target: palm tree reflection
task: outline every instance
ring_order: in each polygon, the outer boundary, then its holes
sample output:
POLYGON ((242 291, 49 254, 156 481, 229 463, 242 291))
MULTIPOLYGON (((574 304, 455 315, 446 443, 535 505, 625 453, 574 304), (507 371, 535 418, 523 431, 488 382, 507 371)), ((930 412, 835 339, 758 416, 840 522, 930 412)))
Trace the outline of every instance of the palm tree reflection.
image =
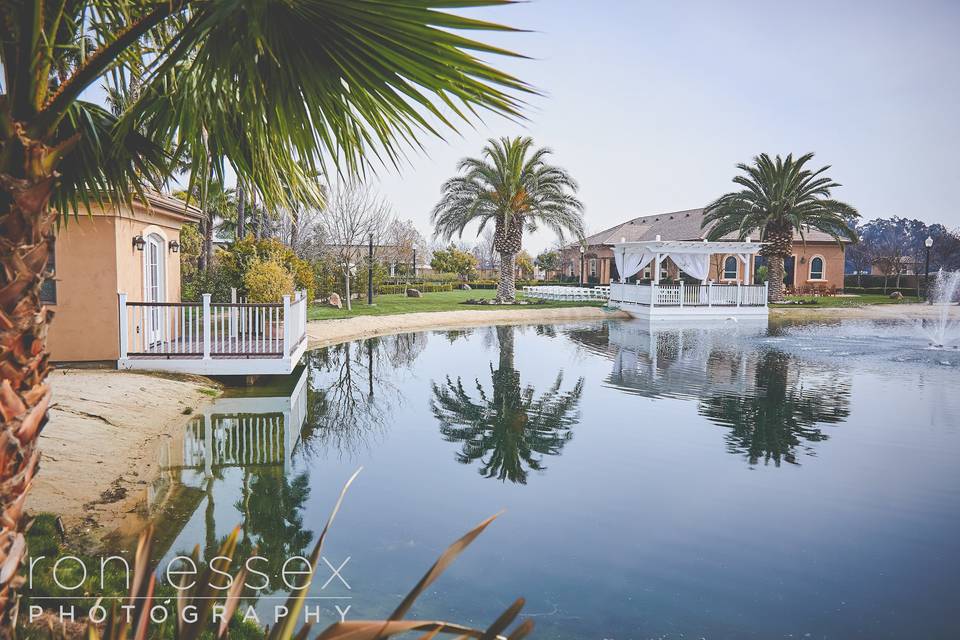
POLYGON ((755 371, 753 388, 744 393, 726 393, 708 397, 700 402, 700 413, 715 423, 731 428, 726 437, 729 452, 744 455, 751 465, 762 462, 779 466, 783 462, 798 464, 796 449, 800 448, 809 455, 814 455, 810 444, 827 440, 829 436, 821 430, 820 425, 841 423, 849 416, 850 394, 849 382, 836 374, 813 369, 781 351, 771 350, 760 354, 755 371))
POLYGON ((529 471, 544 471, 543 456, 560 454, 563 447, 572 437, 571 429, 579 419, 578 405, 582 395, 584 379, 580 378, 572 390, 562 392, 563 374, 559 373, 551 387, 538 397, 532 385, 521 387, 520 375, 514 365, 514 327, 496 327, 496 333, 499 345, 499 361, 497 369, 491 367, 492 391, 488 391, 476 379, 476 399, 465 389, 461 377, 454 380, 448 376, 443 384, 432 382, 431 410, 440 424, 440 431, 446 441, 463 443, 456 459, 465 465, 480 461, 479 472, 485 477, 526 484, 529 471))

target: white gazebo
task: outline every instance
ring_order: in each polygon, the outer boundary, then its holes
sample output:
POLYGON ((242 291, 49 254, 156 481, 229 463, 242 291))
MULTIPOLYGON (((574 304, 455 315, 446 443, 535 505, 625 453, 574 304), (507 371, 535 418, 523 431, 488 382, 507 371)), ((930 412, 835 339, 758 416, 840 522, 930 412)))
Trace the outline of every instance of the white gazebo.
POLYGON ((667 317, 724 318, 731 317, 766 318, 768 314, 767 299, 767 284, 753 284, 752 277, 753 256, 760 251, 763 243, 750 241, 688 241, 660 240, 659 235, 655 241, 621 242, 614 245, 614 257, 620 280, 610 286, 610 305, 624 310, 636 317, 667 317), (745 267, 738 271, 745 275, 720 284, 710 281, 710 257, 717 254, 736 257, 745 267), (700 282, 696 284, 660 284, 660 265, 668 257, 680 270, 700 282), (647 283, 627 283, 627 279, 653 263, 651 282, 647 283))

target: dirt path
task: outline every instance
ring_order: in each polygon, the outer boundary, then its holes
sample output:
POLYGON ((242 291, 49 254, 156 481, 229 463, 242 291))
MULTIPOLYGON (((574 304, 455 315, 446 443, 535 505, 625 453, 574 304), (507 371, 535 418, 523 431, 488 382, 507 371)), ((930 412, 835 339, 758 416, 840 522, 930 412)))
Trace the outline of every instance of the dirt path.
POLYGON ((415 313, 383 316, 362 316, 346 319, 311 321, 307 327, 310 347, 320 347, 352 340, 413 331, 508 324, 549 323, 629 317, 621 312, 609 312, 596 307, 570 307, 555 309, 528 309, 472 310, 415 313))
POLYGON ((75 370, 57 370, 50 376, 54 397, 49 420, 40 437, 41 467, 27 503, 28 511, 60 514, 69 533, 96 535, 114 530, 127 514, 142 502, 147 482, 154 470, 156 443, 187 420, 185 412, 192 412, 219 392, 207 379, 173 379, 150 375, 109 370, 75 370))

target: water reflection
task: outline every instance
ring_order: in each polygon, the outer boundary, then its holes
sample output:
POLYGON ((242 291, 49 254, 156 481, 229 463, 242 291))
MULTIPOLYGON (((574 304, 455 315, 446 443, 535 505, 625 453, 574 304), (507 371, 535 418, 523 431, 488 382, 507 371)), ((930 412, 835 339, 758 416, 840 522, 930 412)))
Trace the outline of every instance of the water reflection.
MULTIPOLYGON (((215 556, 233 524, 239 523, 242 529, 238 545, 241 556, 250 556, 256 548, 267 558, 281 559, 304 553, 314 534, 304 526, 302 512, 309 493, 310 480, 307 472, 293 473, 291 463, 294 447, 307 415, 307 370, 302 369, 262 396, 222 397, 211 403, 160 449, 160 473, 151 485, 148 506, 154 520, 161 521, 154 547, 159 556, 191 549, 194 540, 202 540, 203 558, 207 560, 215 556), (229 524, 217 519, 225 503, 233 506, 234 516, 229 524)), ((277 585, 281 567, 268 562, 258 568, 271 576, 271 584, 277 585)))
POLYGON ((432 382, 431 409, 440 426, 440 432, 445 440, 463 444, 456 459, 463 464, 479 463, 479 473, 485 477, 522 484, 527 484, 529 471, 544 471, 543 456, 558 455, 573 436, 572 429, 579 419, 579 405, 585 381, 581 377, 570 391, 562 391, 563 373, 558 373, 552 385, 539 396, 531 385, 521 386, 520 372, 515 367, 515 327, 497 327, 495 332, 499 354, 497 369, 491 368, 492 385, 488 391, 478 378, 475 382, 476 393, 468 392, 461 377, 454 379, 449 376, 442 383, 432 382))
MULTIPOLYGON (((715 424, 731 429, 726 438, 729 452, 745 456, 749 464, 798 464, 798 452, 814 455, 812 444, 828 439, 820 426, 842 423, 850 414, 850 380, 848 374, 823 364, 806 362, 797 356, 757 342, 755 332, 726 329, 657 330, 645 325, 623 323, 608 325, 608 339, 614 365, 606 383, 621 390, 649 397, 683 397, 697 400, 700 414, 715 424)), ((594 336, 590 344, 596 351, 598 346, 594 336)))
POLYGON ((311 351, 305 355, 310 373, 310 382, 307 394, 307 416, 302 432, 301 444, 311 455, 333 450, 340 455, 356 455, 360 450, 368 448, 373 440, 384 432, 391 407, 404 399, 392 379, 397 370, 409 369, 426 346, 428 336, 419 332, 366 339, 359 342, 349 342, 311 351))

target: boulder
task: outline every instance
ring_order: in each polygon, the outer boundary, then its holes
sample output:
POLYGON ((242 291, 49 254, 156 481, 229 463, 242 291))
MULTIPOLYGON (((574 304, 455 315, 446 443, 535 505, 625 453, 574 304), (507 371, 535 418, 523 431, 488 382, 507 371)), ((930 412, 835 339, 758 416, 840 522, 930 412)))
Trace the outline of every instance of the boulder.
POLYGON ((342 302, 340 296, 336 293, 332 293, 328 299, 328 304, 332 307, 339 308, 337 309, 342 309, 342 302))
POLYGON ((462 283, 460 287, 461 291, 462 290, 468 291, 473 289, 472 288, 469 284, 465 283, 462 283))
POLYGON ((894 291, 889 294, 889 298, 891 299, 898 300, 902 300, 904 297, 902 293, 898 291, 894 291))
POLYGON ((407 291, 407 297, 416 298, 420 298, 422 297, 422 293, 417 289, 413 288, 408 288, 407 291))

